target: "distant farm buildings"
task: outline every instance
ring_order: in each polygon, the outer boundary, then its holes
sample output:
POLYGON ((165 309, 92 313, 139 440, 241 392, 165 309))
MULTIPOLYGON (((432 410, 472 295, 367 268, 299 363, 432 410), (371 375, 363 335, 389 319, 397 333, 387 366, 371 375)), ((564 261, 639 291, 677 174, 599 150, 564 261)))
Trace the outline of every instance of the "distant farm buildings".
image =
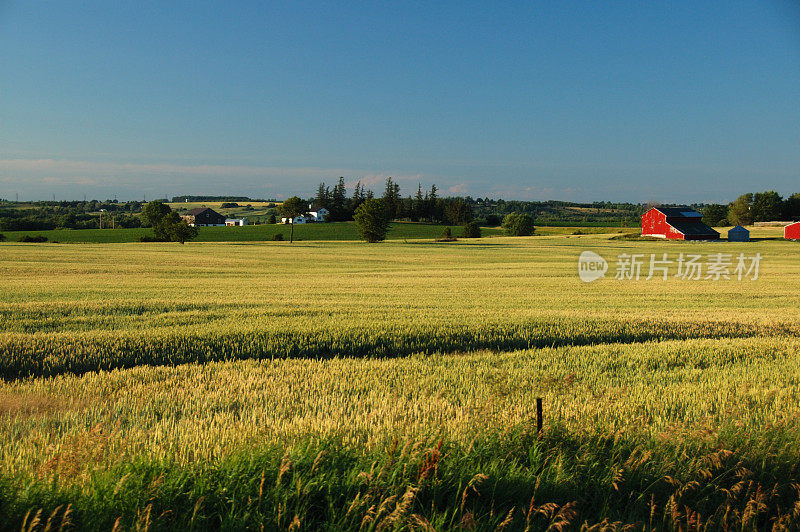
POLYGON ((239 218, 241 219, 225 219, 225 225, 228 226, 244 226, 248 225, 248 223, 247 219, 239 218))
POLYGON ((214 226, 226 226, 226 218, 210 208, 194 208, 182 217, 189 225, 197 227, 214 226))
POLYGON ((728 242, 750 242, 750 231, 741 226, 736 226, 728 231, 728 242))
POLYGON ((789 225, 785 226, 784 231, 784 238, 792 240, 800 240, 800 222, 796 222, 789 225))
POLYGON ((720 238, 720 234, 701 221, 702 215, 698 212, 688 208, 667 208, 657 207, 649 210, 642 217, 642 235, 677 240, 714 240, 720 238))
MULTIPOLYGON (((287 224, 291 223, 298 224, 312 223, 321 222, 325 222, 330 213, 326 208, 322 207, 318 209, 311 210, 306 214, 297 216, 292 219, 285 217, 281 217, 281 224, 287 224)), ((309 205, 309 209, 313 209, 313 206, 309 205)))

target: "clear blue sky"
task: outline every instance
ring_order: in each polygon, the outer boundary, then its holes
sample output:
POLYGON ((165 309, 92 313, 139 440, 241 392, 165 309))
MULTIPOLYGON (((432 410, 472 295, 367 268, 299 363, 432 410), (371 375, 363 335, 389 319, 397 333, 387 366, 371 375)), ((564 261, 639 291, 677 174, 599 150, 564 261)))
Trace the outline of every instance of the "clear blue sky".
POLYGON ((800 3, 793 0, 630 2, 226 2, 187 1, 85 2, 0 0, 0 196, 9 199, 113 197, 124 199, 184 194, 246 195, 264 197, 312 194, 318 182, 365 180, 379 191, 386 176, 396 177, 407 195, 421 182, 452 193, 505 198, 684 202, 729 200, 746 191, 774 189, 784 194, 800 190, 800 3))

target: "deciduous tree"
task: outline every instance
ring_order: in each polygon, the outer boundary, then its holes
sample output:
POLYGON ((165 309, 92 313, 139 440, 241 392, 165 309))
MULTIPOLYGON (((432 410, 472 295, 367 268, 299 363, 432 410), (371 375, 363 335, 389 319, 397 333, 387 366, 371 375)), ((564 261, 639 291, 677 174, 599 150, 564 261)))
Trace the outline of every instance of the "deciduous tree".
POLYGON ((373 199, 368 199, 361 204, 355 212, 354 217, 360 233, 363 239, 370 243, 382 241, 386 238, 389 225, 385 208, 381 200, 373 199))
POLYGON ((280 208, 283 216, 289 218, 291 226, 290 235, 290 243, 293 243, 293 234, 294 218, 308 213, 308 204, 300 198, 296 196, 292 196, 282 203, 280 208))
POLYGON ((527 214, 515 213, 510 213, 504 219, 502 225, 506 233, 511 236, 529 236, 533 234, 535 230, 533 218, 527 214))

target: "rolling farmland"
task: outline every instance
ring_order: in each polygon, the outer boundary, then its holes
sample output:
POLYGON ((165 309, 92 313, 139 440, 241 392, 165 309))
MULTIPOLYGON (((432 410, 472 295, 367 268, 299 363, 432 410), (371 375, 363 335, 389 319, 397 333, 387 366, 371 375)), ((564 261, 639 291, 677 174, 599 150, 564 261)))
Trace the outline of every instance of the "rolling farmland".
POLYGON ((800 382, 797 371, 800 354, 798 243, 770 240, 748 243, 687 243, 611 240, 610 235, 493 238, 446 243, 392 241, 373 246, 354 242, 131 244, 50 245, 5 243, 0 245, 0 490, 0 521, 11 526, 73 523, 78 528, 165 528, 366 529, 538 529, 631 524, 639 528, 794 528, 800 521, 800 382), (758 279, 687 279, 614 280, 614 263, 620 254, 762 255, 758 279), (579 254, 590 249, 609 259, 607 278, 583 284, 576 273, 579 254), (545 427, 536 434, 535 398, 545 400, 545 427))

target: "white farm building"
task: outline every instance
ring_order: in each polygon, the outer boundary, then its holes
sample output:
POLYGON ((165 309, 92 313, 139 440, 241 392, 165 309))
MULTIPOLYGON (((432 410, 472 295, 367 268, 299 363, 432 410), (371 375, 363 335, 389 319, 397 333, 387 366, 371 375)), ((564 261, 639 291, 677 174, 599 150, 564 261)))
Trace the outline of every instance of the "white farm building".
MULTIPOLYGON (((326 208, 322 207, 315 210, 311 210, 305 215, 296 216, 293 220, 286 217, 281 217, 281 224, 287 224, 291 223, 298 224, 321 222, 325 222, 330 213, 326 208)), ((309 209, 313 208, 310 204, 309 209)))

